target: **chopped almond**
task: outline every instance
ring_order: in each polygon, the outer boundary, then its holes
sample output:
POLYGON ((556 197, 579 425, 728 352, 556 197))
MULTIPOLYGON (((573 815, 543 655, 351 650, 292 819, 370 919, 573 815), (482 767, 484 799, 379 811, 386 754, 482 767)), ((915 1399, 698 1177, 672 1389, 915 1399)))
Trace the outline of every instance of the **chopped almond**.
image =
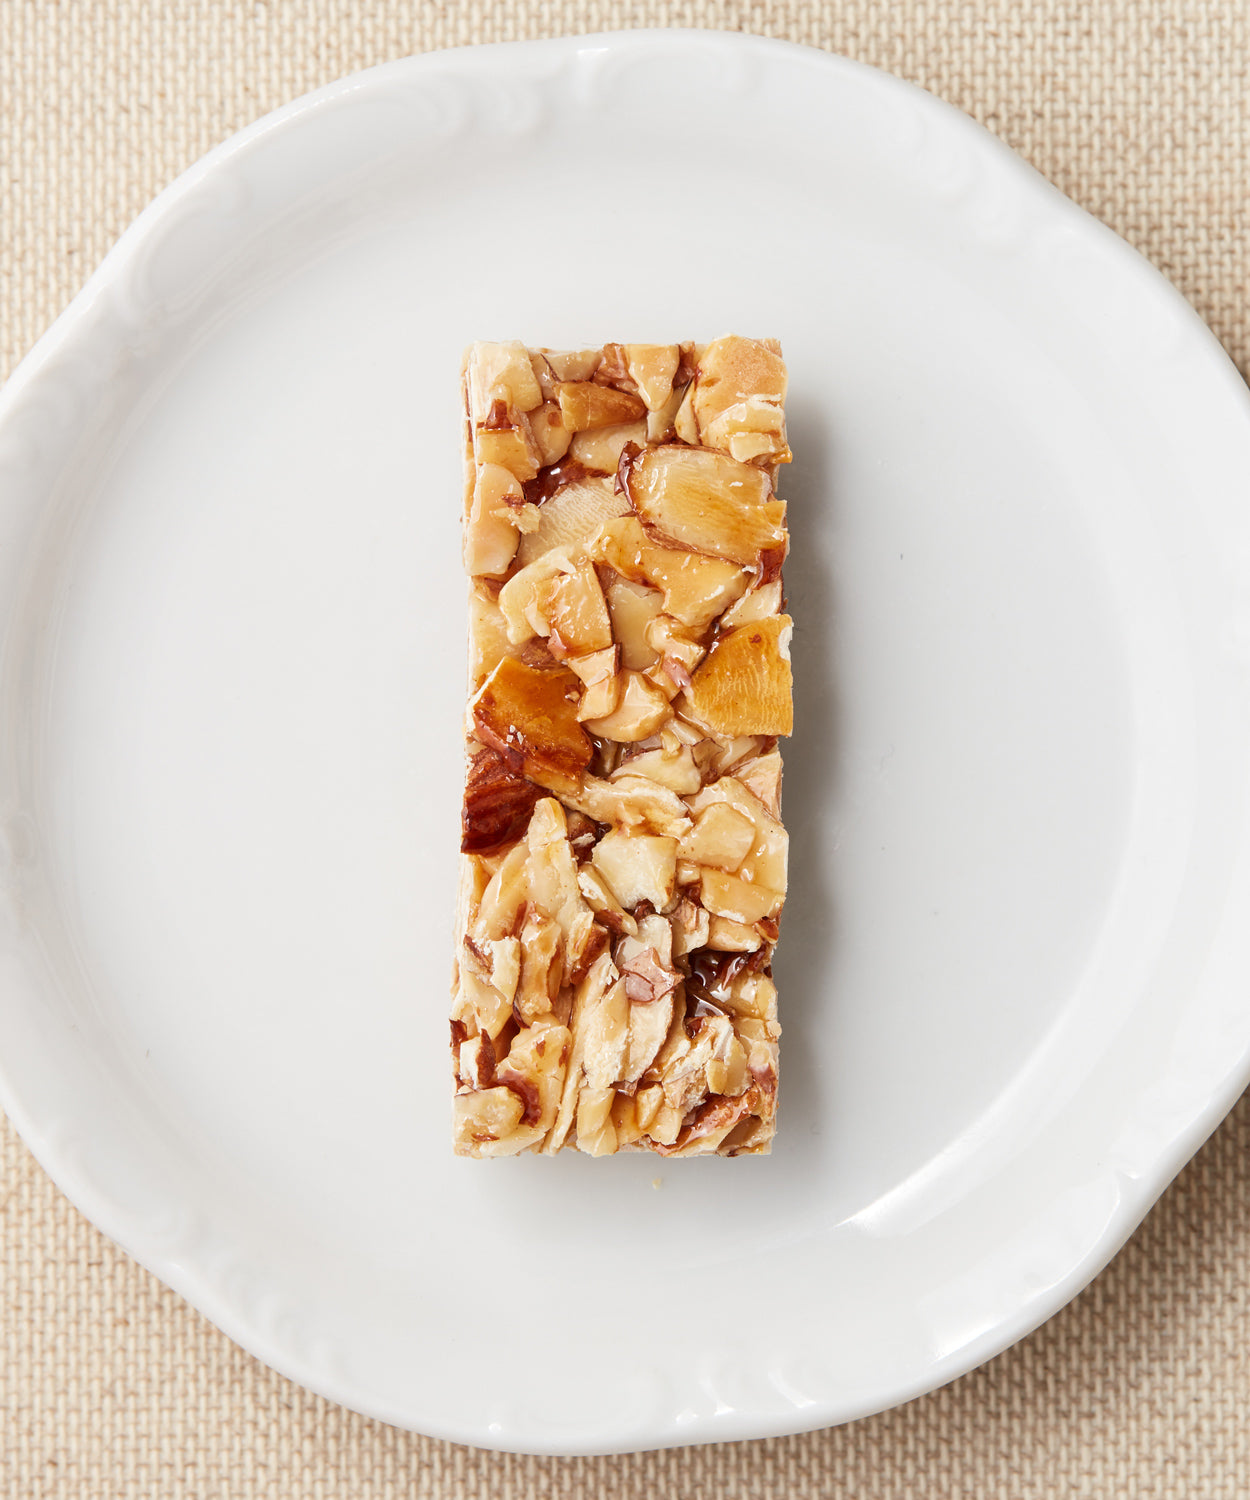
POLYGON ((778 616, 729 631, 718 637, 695 672, 686 695, 690 718, 721 735, 789 735, 793 729, 792 684, 789 645, 792 623, 788 616, 778 616))
POLYGON ((645 417, 647 408, 643 400, 627 392, 593 382, 559 382, 555 389, 564 422, 572 433, 606 427, 639 420, 645 417))
POLYGON ((510 657, 503 659, 475 696, 470 707, 475 730, 482 743, 494 747, 515 770, 533 781, 557 791, 577 789, 594 750, 576 715, 582 687, 574 674, 563 669, 539 671, 510 657))
POLYGON ((760 566, 763 554, 785 546, 785 505, 771 497, 771 485, 767 473, 714 451, 673 446, 647 448, 628 469, 627 486, 631 501, 642 522, 672 543, 746 566, 760 566))

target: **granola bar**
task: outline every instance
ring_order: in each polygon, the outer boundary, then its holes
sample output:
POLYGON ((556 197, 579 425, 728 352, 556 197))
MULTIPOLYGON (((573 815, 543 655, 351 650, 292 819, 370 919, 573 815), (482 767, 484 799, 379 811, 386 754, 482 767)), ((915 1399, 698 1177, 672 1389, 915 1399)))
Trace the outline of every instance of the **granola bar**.
POLYGON ((632 1149, 674 1155, 767 1153, 775 1130, 779 1025, 771 964, 786 887, 787 834, 780 820, 780 737, 792 732, 790 630, 780 573, 789 541, 775 473, 790 457, 784 424, 785 369, 777 343, 729 336, 705 345, 619 345, 563 353, 511 343, 476 343, 465 357, 464 563, 470 578, 470 688, 452 1030, 455 1151, 475 1158, 574 1147, 595 1156, 632 1149))

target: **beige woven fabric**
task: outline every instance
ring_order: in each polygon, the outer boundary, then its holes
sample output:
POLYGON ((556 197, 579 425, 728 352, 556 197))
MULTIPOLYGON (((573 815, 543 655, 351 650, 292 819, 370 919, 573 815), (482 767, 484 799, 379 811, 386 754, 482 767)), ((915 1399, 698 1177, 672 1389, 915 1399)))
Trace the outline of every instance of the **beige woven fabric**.
MULTIPOLYGON (((1244 1101, 1113 1264, 1078 1301, 1020 1346, 942 1392, 849 1428, 778 1441, 603 1460, 536 1460, 482 1454, 398 1432, 328 1405, 256 1364, 92 1230, 52 1187, 7 1126, 0 1133, 0 1262, 3 1266, 0 1479, 4 1497, 238 1497, 499 1497, 711 1500, 918 1497, 1130 1496, 1230 1500, 1250 1493, 1250 1100, 1244 1101)), ((55 4, 0 0, 0 375, 7 372, 72 295, 116 236, 162 185, 216 142, 269 109, 345 72, 425 48, 639 25, 703 25, 779 36, 843 52, 913 79, 969 111, 1153 259, 1194 303, 1245 372, 1250 363, 1250 6, 1242 0, 739 0, 468 0, 409 0, 407 4, 122 0, 55 4)))

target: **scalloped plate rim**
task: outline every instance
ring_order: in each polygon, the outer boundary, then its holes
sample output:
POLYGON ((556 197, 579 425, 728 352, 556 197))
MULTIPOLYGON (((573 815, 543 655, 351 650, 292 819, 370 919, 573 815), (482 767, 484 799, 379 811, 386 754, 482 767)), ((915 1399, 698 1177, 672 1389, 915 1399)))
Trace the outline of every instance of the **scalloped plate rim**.
MULTIPOLYGON (((1121 1191, 1105 1232, 1029 1314, 992 1328, 934 1363, 922 1377, 831 1410, 820 1402, 765 1414, 734 1407, 729 1420, 750 1430, 681 1432, 670 1426, 640 1447, 626 1434, 610 1442, 495 1441, 480 1422, 427 1423, 372 1392, 365 1399, 349 1379, 337 1379, 308 1359, 285 1353, 216 1291, 194 1264, 171 1257, 149 1246, 89 1176, 61 1158, 53 1138, 56 1122, 40 1123, 38 1106, 28 1106, 5 1058, 0 1055, 0 1105, 41 1167, 92 1224, 247 1352, 317 1395, 398 1427, 446 1440, 510 1452, 568 1456, 649 1451, 656 1448, 791 1435, 863 1418, 927 1394, 981 1365, 1036 1329, 1082 1291, 1118 1252, 1181 1169, 1219 1126, 1250 1082, 1250 1026, 1242 1049, 1229 1063, 1221 1086, 1187 1114, 1187 1122, 1170 1137, 1150 1176, 1132 1177, 1109 1168, 1099 1179, 1115 1179, 1121 1191)), ((215 146, 165 186, 120 235, 86 282, 0 387, 0 436, 20 402, 38 384, 61 351, 72 347, 97 298, 121 277, 152 234, 203 180, 257 143, 381 81, 435 76, 450 58, 472 70, 478 57, 496 62, 523 53, 569 54, 588 49, 712 47, 766 54, 795 64, 873 77, 876 88, 915 101, 950 128, 977 134, 982 149, 995 151, 1029 195, 1046 199, 1048 210, 1114 249, 1125 269, 1149 270, 1154 293, 1183 318, 1191 334, 1201 332, 1209 344, 1210 376, 1218 368, 1241 406, 1250 438, 1250 392, 1220 342, 1178 290, 1138 251, 1060 191, 1002 141, 957 108, 919 86, 870 65, 813 47, 752 34, 692 28, 658 28, 587 33, 550 39, 440 49, 378 64, 323 85, 260 117, 215 146)))

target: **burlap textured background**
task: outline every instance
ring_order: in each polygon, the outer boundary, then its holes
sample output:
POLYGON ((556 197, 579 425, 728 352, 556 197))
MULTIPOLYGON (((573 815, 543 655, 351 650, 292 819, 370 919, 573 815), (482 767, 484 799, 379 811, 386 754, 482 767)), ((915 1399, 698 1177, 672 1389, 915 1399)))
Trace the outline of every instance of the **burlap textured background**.
MULTIPOLYGON (((0 1483, 4 1497, 290 1500, 294 1497, 483 1497, 577 1500, 933 1497, 1127 1496, 1232 1500, 1250 1493, 1250 1101, 1244 1100, 1113 1264, 1080 1299, 1024 1343, 944 1391, 863 1423, 806 1437, 615 1459, 561 1461, 496 1457, 404 1434, 330 1406, 259 1366, 104 1240, 59 1196, 6 1125, 0 1133, 1 1320, 0 1483)), ((842 52, 917 81, 974 115, 1146 254, 1182 289, 1245 372, 1250 369, 1250 11, 1248 0, 700 0, 411 0, 404 5, 249 0, 106 0, 77 3, 0 0, 0 376, 6 374, 77 289, 115 237, 163 184, 224 136, 290 98, 354 69, 427 48, 631 26, 697 25, 770 34, 842 52)))

